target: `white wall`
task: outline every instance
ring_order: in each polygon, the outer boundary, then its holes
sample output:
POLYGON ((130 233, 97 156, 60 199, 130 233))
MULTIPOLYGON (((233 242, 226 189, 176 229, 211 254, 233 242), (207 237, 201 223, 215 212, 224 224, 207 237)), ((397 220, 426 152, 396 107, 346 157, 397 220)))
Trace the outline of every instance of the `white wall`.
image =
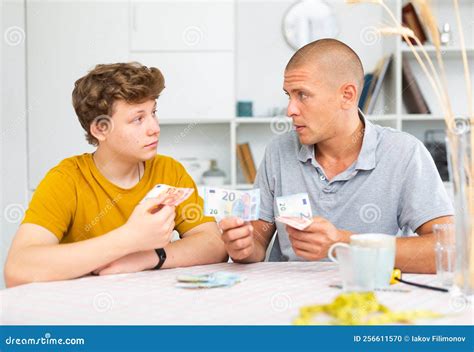
MULTIPOLYGON (((27 140, 26 136, 27 126, 27 110, 25 79, 25 35, 24 0, 8 0, 2 2, 1 15, 1 114, 0 122, 1 126, 1 180, 2 184, 0 209, 2 210, 1 233, 1 258, 0 269, 3 274, 3 267, 13 234, 15 233, 27 205, 27 140)), ((4 286, 3 277, 0 281, 0 287, 4 286)))

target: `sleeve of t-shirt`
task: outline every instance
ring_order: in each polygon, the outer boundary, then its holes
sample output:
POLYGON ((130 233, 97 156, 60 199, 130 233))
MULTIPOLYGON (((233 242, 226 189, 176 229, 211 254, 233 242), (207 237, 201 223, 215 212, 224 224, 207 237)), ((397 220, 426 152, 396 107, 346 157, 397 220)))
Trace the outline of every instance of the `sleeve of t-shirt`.
POLYGON ((401 191, 398 215, 398 221, 400 229, 407 226, 413 231, 425 223, 433 219, 444 216, 449 216, 454 214, 453 206, 440 177, 434 162, 428 151, 422 143, 418 142, 413 149, 413 151, 408 161, 405 173, 405 179, 401 191))
POLYGON ((34 193, 24 217, 22 224, 29 223, 39 225, 52 232, 60 242, 64 235, 67 231, 72 221, 76 207, 76 191, 75 186, 71 179, 66 175, 53 169, 47 173, 45 177, 40 183, 34 193))
POLYGON ((274 222, 274 179, 271 172, 271 160, 270 149, 268 146, 265 151, 265 156, 258 169, 256 177, 256 180, 254 184, 254 188, 260 188, 260 213, 259 218, 267 222, 274 222))
POLYGON ((204 208, 203 199, 199 195, 197 187, 195 183, 191 177, 180 163, 177 162, 178 183, 176 187, 193 188, 194 190, 190 197, 176 207, 175 225, 175 229, 181 236, 188 231, 201 224, 209 222, 215 222, 215 219, 204 215, 204 208))

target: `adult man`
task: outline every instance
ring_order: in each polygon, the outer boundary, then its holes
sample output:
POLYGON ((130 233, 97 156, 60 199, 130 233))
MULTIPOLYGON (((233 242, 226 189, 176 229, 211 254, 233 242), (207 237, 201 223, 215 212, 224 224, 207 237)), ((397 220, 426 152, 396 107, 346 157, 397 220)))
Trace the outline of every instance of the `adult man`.
POLYGON ((181 164, 171 158, 156 154, 160 131, 156 115, 156 100, 164 87, 164 78, 159 70, 135 63, 127 64, 99 65, 76 82, 73 94, 73 104, 88 141, 97 147, 95 152, 72 157, 64 160, 49 172, 37 188, 21 225, 14 239, 5 268, 6 286, 13 286, 29 282, 59 280, 74 278, 93 272, 100 274, 110 274, 226 261, 227 257, 217 225, 213 218, 189 215, 202 208, 202 199, 198 196, 196 185, 181 164), (194 194, 177 207, 161 204, 163 197, 140 202, 153 186, 160 183, 181 187, 194 188, 194 194), (170 243, 173 228, 180 232, 181 240, 170 243))
POLYGON ((260 220, 245 225, 241 219, 229 218, 220 223, 227 251, 234 261, 245 263, 263 260, 272 236, 277 229, 277 237, 270 256, 271 261, 306 260, 320 260, 326 258, 328 249, 335 242, 349 242, 350 234, 374 232, 396 235, 400 229, 410 229, 420 236, 397 239, 396 266, 408 272, 430 273, 435 271, 432 224, 452 222, 453 210, 431 157, 420 141, 408 134, 371 124, 358 110, 358 102, 363 85, 364 74, 360 59, 350 47, 335 39, 323 39, 306 45, 295 53, 285 69, 284 90, 289 97, 288 116, 292 118, 295 130, 275 138, 267 147, 264 159, 259 168, 255 187, 261 189, 261 201, 260 220), (314 216, 312 225, 302 231, 273 222, 277 213, 275 197, 308 192, 314 216))

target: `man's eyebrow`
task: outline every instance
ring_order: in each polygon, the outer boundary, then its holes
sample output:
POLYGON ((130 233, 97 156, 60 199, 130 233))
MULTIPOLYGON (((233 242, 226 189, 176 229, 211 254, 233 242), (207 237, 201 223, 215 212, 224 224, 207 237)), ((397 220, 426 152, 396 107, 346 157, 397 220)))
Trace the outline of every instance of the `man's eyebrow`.
MULTIPOLYGON (((297 87, 299 88, 294 88, 290 90, 291 93, 303 91, 307 91, 308 90, 304 87, 297 87)), ((284 94, 289 94, 288 91, 287 92, 284 88, 283 91, 286 93, 284 94)))

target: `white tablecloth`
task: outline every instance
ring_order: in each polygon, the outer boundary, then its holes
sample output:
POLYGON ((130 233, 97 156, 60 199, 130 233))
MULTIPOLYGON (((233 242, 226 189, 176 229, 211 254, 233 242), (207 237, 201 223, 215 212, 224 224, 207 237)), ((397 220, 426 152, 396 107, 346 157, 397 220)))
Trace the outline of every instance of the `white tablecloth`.
MULTIPOLYGON (((272 263, 265 262, 247 265, 226 263, 211 265, 99 277, 92 276, 66 281, 28 284, 0 291, 1 307, 1 323, 6 324, 27 324, 36 325, 47 324, 70 325, 108 324, 115 325, 166 325, 170 324, 209 325, 258 325, 289 325, 298 314, 299 307, 306 305, 330 303, 342 290, 328 286, 338 280, 338 273, 333 263, 310 263, 306 262, 272 263), (175 288, 176 275, 186 273, 209 273, 215 271, 227 271, 245 275, 247 280, 232 287, 194 290, 175 288)), ((408 289, 409 293, 395 292, 377 292, 378 300, 393 310, 427 309, 446 314, 442 319, 418 321, 419 324, 451 324, 473 325, 473 304, 451 294, 398 284, 390 287, 408 289)), ((405 279, 425 283, 437 284, 435 275, 404 275, 405 279)))

